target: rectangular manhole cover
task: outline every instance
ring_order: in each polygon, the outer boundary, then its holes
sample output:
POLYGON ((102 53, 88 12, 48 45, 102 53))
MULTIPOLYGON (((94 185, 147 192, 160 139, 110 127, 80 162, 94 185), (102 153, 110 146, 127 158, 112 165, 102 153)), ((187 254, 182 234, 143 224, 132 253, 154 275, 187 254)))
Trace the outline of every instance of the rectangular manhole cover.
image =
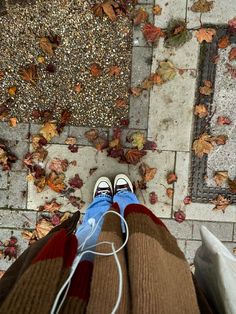
MULTIPOLYGON (((208 113, 206 117, 202 117, 194 116, 193 135, 193 141, 198 138, 204 133, 216 136, 219 135, 226 135, 228 139, 225 145, 216 146, 209 154, 199 158, 193 151, 191 159, 191 175, 189 185, 192 201, 196 202, 207 203, 215 198, 219 195, 223 195, 231 200, 232 203, 236 203, 236 194, 229 187, 227 181, 222 184, 217 186, 214 177, 215 173, 219 171, 227 171, 230 179, 232 180, 236 178, 236 84, 236 58, 229 58, 230 51, 236 46, 236 34, 230 33, 226 25, 216 28, 216 35, 211 43, 202 43, 200 51, 199 72, 196 95, 195 104, 203 104, 206 106, 208 113), (213 92, 209 95, 203 95, 199 92, 199 88, 204 85, 205 80, 213 83, 213 92), (222 49, 218 47, 220 40, 227 35, 230 42, 228 46, 222 49), (227 117, 226 122, 230 122, 230 124, 222 124, 227 117)), ((203 26, 207 28, 213 26, 203 26)))

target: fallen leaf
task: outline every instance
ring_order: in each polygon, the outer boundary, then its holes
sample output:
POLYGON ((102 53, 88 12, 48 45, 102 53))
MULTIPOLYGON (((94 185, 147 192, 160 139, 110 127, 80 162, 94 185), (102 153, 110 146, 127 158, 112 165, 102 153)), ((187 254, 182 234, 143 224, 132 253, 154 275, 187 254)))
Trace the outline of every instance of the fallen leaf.
POLYGON ((230 125, 232 121, 227 117, 223 116, 219 116, 217 119, 217 124, 222 125, 230 125))
POLYGON ((36 228, 35 228, 38 240, 39 239, 40 239, 47 235, 51 230, 53 227, 53 225, 48 220, 44 219, 41 218, 39 222, 36 224, 36 228))
POLYGON ((225 213, 225 210, 230 203, 230 200, 226 198, 222 195, 218 195, 213 201, 210 202, 216 206, 211 210, 222 210, 223 213, 225 213))
POLYGON ((5 75, 3 71, 0 70, 0 81, 2 81, 3 80, 5 75))
POLYGON ((0 104, 0 120, 4 120, 4 119, 8 118, 8 117, 10 113, 10 111, 8 107, 3 103, 4 104, 0 104))
POLYGON ((77 153, 79 148, 80 147, 76 144, 72 144, 71 146, 71 143, 68 147, 69 150, 73 153, 77 153))
POLYGON ((46 145, 47 145, 48 142, 47 141, 42 135, 38 135, 38 134, 36 135, 32 135, 31 138, 32 141, 32 145, 35 150, 39 148, 41 148, 46 145))
POLYGON ((143 182, 148 182, 152 180, 154 177, 157 171, 157 169, 156 168, 152 168, 147 165, 147 164, 143 162, 139 167, 139 171, 141 175, 143 180, 145 181, 143 182))
POLYGON ((204 86, 201 86, 199 89, 200 93, 207 96, 211 95, 213 93, 212 82, 207 80, 204 81, 204 86))
POLYGON ((53 226, 56 226, 60 224, 61 223, 60 218, 60 217, 57 213, 55 214, 51 217, 51 222, 53 226))
POLYGON ((0 142, 0 165, 2 166, 2 170, 5 171, 7 171, 11 169, 11 164, 15 162, 17 159, 17 157, 12 154, 11 153, 8 148, 5 144, 0 142))
POLYGON ((144 145, 144 150, 150 150, 155 151, 157 149, 157 145, 154 141, 146 140, 146 141, 144 145))
POLYGON ((66 171, 68 167, 69 163, 68 164, 68 160, 64 159, 62 160, 58 158, 53 158, 55 159, 52 159, 49 165, 49 169, 54 171, 59 174, 60 173, 62 173, 66 171))
POLYGON ((125 99, 121 98, 117 98, 115 102, 116 109, 117 108, 122 109, 126 107, 127 105, 127 103, 125 99))
POLYGON ((58 136, 58 133, 56 124, 50 122, 46 122, 42 127, 39 132, 49 143, 53 137, 58 136))
POLYGON ((99 133, 100 132, 96 129, 92 129, 90 130, 85 132, 84 134, 87 139, 91 142, 92 142, 98 137, 99 133))
POLYGON ((130 136, 130 142, 132 142, 133 147, 137 148, 138 150, 142 150, 144 147, 145 141, 146 143, 145 135, 139 131, 134 133, 130 136))
POLYGON ((226 135, 220 135, 213 137, 213 139, 217 146, 218 145, 225 145, 226 141, 228 140, 228 136, 226 135))
POLYGON ((227 63, 227 65, 226 63, 227 69, 233 79, 236 79, 236 67, 234 67, 231 65, 227 63))
POLYGON ((142 89, 144 90, 148 90, 152 88, 154 84, 154 82, 148 78, 144 80, 141 84, 142 89))
POLYGON ((159 5, 155 5, 155 7, 154 5, 152 11, 154 15, 161 15, 162 9, 159 5))
POLYGON ((150 75, 149 80, 153 82, 154 85, 159 85, 163 84, 163 80, 161 76, 157 73, 154 73, 150 75))
POLYGON ((172 199, 173 198, 174 190, 173 188, 167 188, 166 190, 166 194, 168 197, 168 198, 172 199))
POLYGON ((90 68, 90 72, 93 77, 97 77, 101 76, 102 70, 99 64, 95 63, 91 64, 90 68))
POLYGON ((42 37, 41 39, 40 37, 39 43, 41 48, 44 52, 50 56, 52 56, 54 53, 53 46, 49 39, 46 37, 42 37))
POLYGON ((45 63, 45 57, 41 56, 38 56, 37 59, 38 63, 43 64, 45 63))
POLYGON ((80 209, 84 206, 85 202, 79 197, 73 196, 75 195, 70 195, 68 198, 68 200, 70 204, 78 209, 80 209))
POLYGON ((135 15, 133 22, 135 26, 140 25, 142 23, 146 22, 148 19, 149 15, 144 8, 140 7, 142 8, 138 8, 140 9, 136 10, 135 15))
POLYGON ((161 29, 161 28, 155 26, 155 25, 148 23, 147 25, 146 23, 142 29, 142 31, 144 36, 147 41, 147 42, 152 43, 156 42, 160 37, 164 37, 164 33, 161 29))
POLYGON ((107 139, 101 136, 100 136, 96 138, 93 142, 94 147, 99 151, 101 151, 106 148, 108 147, 108 143, 107 139))
POLYGON ((228 179, 228 184, 231 192, 236 193, 236 177, 234 180, 228 179))
POLYGON ((179 209, 179 210, 174 212, 174 216, 175 220, 179 223, 181 223, 186 219, 186 215, 184 211, 183 213, 183 211, 179 209))
POLYGON ((121 68, 118 66, 111 66, 108 73, 110 77, 111 76, 119 76, 121 72, 121 68))
POLYGON ((236 47, 235 47, 231 49, 229 53, 229 61, 235 60, 236 58, 236 47))
POLYGON ((202 158, 204 154, 209 154, 213 148, 212 140, 213 142, 213 140, 211 136, 206 133, 204 133, 200 135, 198 139, 197 139, 193 142, 193 146, 192 148, 195 153, 198 157, 202 158))
POLYGON ((218 43, 218 47, 222 49, 223 49, 229 46, 230 45, 229 36, 227 35, 219 39, 218 43))
POLYGON ((136 97, 137 97, 141 95, 143 90, 141 87, 132 87, 130 91, 131 91, 131 94, 136 97))
POLYGON ((39 178, 34 180, 34 184, 36 187, 36 189, 37 193, 41 193, 44 189, 45 188, 47 183, 46 178, 47 177, 43 176, 39 178))
POLYGON ((198 116, 200 118, 206 117, 208 114, 208 110, 206 106, 207 105, 201 104, 195 106, 194 114, 198 116))
POLYGON ((149 195, 149 200, 150 204, 154 205, 155 204, 158 202, 158 198, 157 194, 153 191, 154 192, 150 192, 149 195))
POLYGON ((58 193, 60 193, 64 190, 66 186, 64 182, 65 177, 64 174, 57 174, 56 172, 52 171, 49 175, 46 182, 49 187, 54 191, 58 193))
POLYGON ((17 123, 18 123, 17 118, 13 117, 14 118, 10 118, 9 121, 9 125, 12 127, 16 127, 17 123))
POLYGON ((57 203, 56 200, 57 199, 53 199, 49 202, 47 202, 43 205, 38 208, 39 211, 46 211, 53 212, 57 211, 61 208, 62 204, 57 203))
POLYGON ((222 186, 226 181, 227 183, 228 177, 228 171, 219 171, 215 172, 215 173, 213 178, 216 183, 217 186, 222 186))
POLYGON ((212 28, 202 28, 196 32, 195 35, 198 41, 201 43, 204 41, 208 42, 206 43, 211 43, 216 33, 216 30, 212 28))
POLYGON ((175 77, 177 72, 175 67, 172 62, 168 61, 162 61, 159 63, 159 67, 157 71, 157 72, 161 77, 164 82, 171 80, 175 77))
POLYGON ((37 70, 37 66, 34 64, 32 64, 26 67, 22 67, 20 70, 20 74, 23 80, 24 80, 34 85, 36 85, 36 82, 38 78, 37 70))
POLYGON ((76 174, 74 177, 69 180, 69 182, 68 182, 71 187, 80 189, 83 185, 83 182, 79 175, 80 174, 76 174))
POLYGON ((77 140, 76 138, 72 137, 68 137, 65 142, 65 144, 69 145, 73 145, 76 144, 77 140))
POLYGON ((168 24, 167 27, 165 34, 166 34, 164 43, 164 47, 169 48, 177 48, 182 46, 188 41, 192 38, 192 32, 187 29, 187 25, 184 19, 171 19, 168 24))
POLYGON ((234 18, 228 21, 229 31, 233 33, 235 33, 236 31, 236 15, 234 18))
POLYGON ((79 94, 80 93, 82 89, 82 85, 79 83, 77 83, 74 87, 75 92, 79 94))
POLYGON ((168 184, 172 184, 177 181, 177 176, 174 172, 170 172, 169 174, 168 172, 167 178, 167 182, 168 184))
POLYGON ((191 11, 196 12, 205 13, 210 11, 213 7, 213 2, 215 1, 199 0, 195 2, 191 7, 191 11))
POLYGON ((183 201, 184 205, 187 205, 191 204, 192 200, 190 196, 186 196, 183 201))
POLYGON ((96 167, 92 168, 89 170, 89 174, 90 176, 99 168, 96 167))
POLYGON ((122 126, 126 126, 126 128, 129 124, 129 119, 121 119, 120 122, 121 127, 122 126))
POLYGON ((104 12, 109 18, 110 20, 114 22, 117 18, 115 10, 116 7, 117 9, 118 5, 115 1, 111 0, 107 0, 102 3, 102 8, 104 12))
POLYGON ((131 149, 129 150, 125 153, 125 155, 126 161, 131 164, 136 165, 146 153, 145 151, 136 149, 131 149))
POLYGON ((11 97, 15 96, 15 95, 17 91, 17 87, 15 86, 10 86, 8 89, 8 93, 11 97))
POLYGON ((46 68, 45 68, 47 72, 52 73, 52 74, 56 72, 56 66, 54 64, 50 63, 47 65, 46 64, 46 68))

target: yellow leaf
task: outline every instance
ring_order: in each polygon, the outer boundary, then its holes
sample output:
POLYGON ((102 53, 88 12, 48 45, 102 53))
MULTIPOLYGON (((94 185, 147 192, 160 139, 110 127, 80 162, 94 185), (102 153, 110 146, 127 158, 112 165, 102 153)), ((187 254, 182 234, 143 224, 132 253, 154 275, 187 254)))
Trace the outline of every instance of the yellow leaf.
POLYGON ((15 96, 17 90, 16 86, 12 86, 8 88, 8 92, 11 97, 15 96))
POLYGON ((10 118, 9 121, 9 125, 12 127, 16 127, 18 120, 17 122, 17 118, 13 117, 14 118, 10 118))
POLYGON ((41 56, 38 56, 37 59, 38 63, 42 64, 45 63, 45 57, 41 56))
POLYGON ((41 129, 39 133, 42 134, 43 137, 49 142, 53 137, 58 136, 57 127, 54 123, 48 122, 46 122, 41 129))
POLYGON ((206 117, 208 115, 208 111, 206 106, 204 104, 200 104, 195 106, 194 114, 198 116, 200 118, 206 117))
POLYGON ((40 42, 39 43, 42 50, 46 53, 51 56, 54 54, 53 47, 53 46, 49 39, 45 37, 41 37, 43 38, 40 38, 40 42))
POLYGON ((153 7, 152 11, 154 15, 160 15, 162 11, 162 8, 158 5, 157 5, 153 7))
POLYGON ((52 223, 46 220, 46 219, 42 219, 36 224, 36 228, 37 238, 40 239, 47 235, 49 232, 53 227, 52 223))
POLYGON ((217 186, 222 186, 222 184, 226 182, 228 179, 228 171, 217 171, 216 173, 215 171, 214 177, 213 177, 215 181, 217 186))
POLYGON ((176 69, 172 62, 168 61, 161 61, 158 68, 157 72, 161 77, 164 82, 167 81, 172 80, 176 75, 176 69))
POLYGON ((208 43, 212 42, 214 35, 215 37, 216 31, 217 30, 210 28, 201 28, 200 30, 195 33, 195 35, 198 41, 201 43, 204 41, 206 41, 208 43))
POLYGON ((142 150, 146 141, 144 134, 140 132, 137 132, 133 133, 131 137, 132 141, 132 144, 133 146, 138 148, 138 150, 142 150))
POLYGON ((201 0, 196 1, 192 6, 191 9, 193 12, 205 13, 210 11, 213 7, 213 1, 201 0))
POLYGON ((76 138, 72 137, 68 137, 65 142, 65 144, 69 145, 73 145, 76 144, 77 140, 76 138))

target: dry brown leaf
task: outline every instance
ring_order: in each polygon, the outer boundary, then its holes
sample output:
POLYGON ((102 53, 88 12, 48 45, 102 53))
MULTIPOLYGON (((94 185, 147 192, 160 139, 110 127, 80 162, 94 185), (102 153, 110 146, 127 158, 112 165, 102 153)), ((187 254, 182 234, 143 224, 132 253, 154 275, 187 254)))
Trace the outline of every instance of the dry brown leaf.
POLYGON ((141 95, 143 90, 141 87, 132 87, 130 91, 131 91, 131 94, 135 97, 137 97, 141 95))
POLYGON ((34 64, 32 64, 26 67, 22 67, 20 70, 20 74, 23 80, 24 80, 34 85, 36 85, 36 82, 38 78, 37 70, 37 66, 34 64))
POLYGON ((177 181, 177 176, 174 172, 170 172, 169 174, 168 172, 167 178, 167 182, 168 184, 172 184, 177 181))
POLYGON ((55 212, 59 210, 61 208, 62 204, 57 203, 56 200, 57 199, 52 199, 51 201, 47 202, 43 205, 38 208, 39 211, 44 211, 55 212))
POLYGON ((47 235, 50 232, 53 227, 52 223, 45 219, 40 219, 40 221, 36 224, 36 228, 35 231, 36 229, 37 238, 40 239, 47 235))
POLYGON ((0 81, 3 80, 5 75, 3 71, 0 70, 0 81))
POLYGON ((164 82, 172 80, 176 75, 177 71, 176 72, 176 68, 172 62, 168 60, 164 60, 166 61, 162 61, 159 63, 159 67, 157 71, 157 74, 160 75, 161 78, 164 82))
POLYGON ((15 95, 17 91, 17 87, 15 86, 10 86, 8 89, 8 93, 11 97, 15 96, 15 95))
POLYGON ((100 136, 98 136, 93 142, 94 146, 98 151, 102 151, 104 149, 108 147, 108 143, 107 139, 104 138, 100 136))
POLYGON ((116 21, 117 18, 116 13, 114 9, 118 7, 118 5, 115 1, 111 0, 107 0, 102 3, 102 8, 104 12, 109 18, 112 21, 116 21))
POLYGON ((152 10, 153 14, 156 15, 161 15, 162 9, 159 5, 155 5, 152 10))
POLYGON ((155 74, 151 74, 150 78, 149 76, 149 80, 150 80, 154 83, 152 84, 159 85, 163 84, 163 80, 161 76, 157 73, 153 73, 155 74))
POLYGON ((27 241, 29 241, 32 237, 33 233, 31 231, 27 230, 23 230, 21 233, 23 239, 27 241))
POLYGON ((220 135, 213 137, 213 139, 217 146, 218 145, 225 145, 226 141, 228 140, 228 136, 226 135, 220 135))
POLYGON ((90 68, 90 72, 93 77, 97 77, 101 76, 102 70, 99 64, 95 63, 91 64, 90 68))
POLYGON ((53 158, 55 159, 52 159, 49 165, 49 169, 54 171, 59 174, 60 173, 62 173, 66 171, 68 167, 69 163, 68 164, 68 160, 64 159, 62 160, 58 158, 53 158))
POLYGON ((135 149, 131 149, 126 152, 125 157, 128 163, 135 165, 139 162, 144 155, 146 155, 146 151, 135 149))
POLYGON ((225 35, 227 36, 225 36, 221 38, 220 39, 218 43, 218 47, 222 49, 223 49, 229 46, 230 45, 229 36, 225 35))
POLYGON ((42 134, 43 137, 49 142, 53 137, 58 136, 58 133, 56 124, 50 122, 46 122, 42 127, 39 133, 42 134))
POLYGON ((111 76, 119 76, 121 72, 121 68, 118 66, 111 66, 108 73, 110 77, 111 76))
POLYGON ((201 43, 204 41, 206 41, 208 43, 212 42, 214 35, 215 37, 216 31, 216 30, 212 28, 201 28, 200 30, 195 33, 195 35, 198 41, 201 43))
POLYGON ((210 11, 213 7, 213 2, 215 1, 199 0, 197 1, 191 6, 191 10, 194 12, 205 13, 210 11))
POLYGON ((236 58, 236 47, 235 47, 231 49, 229 53, 229 61, 235 60, 236 58))
POLYGON ((37 193, 41 193, 44 189, 46 185, 46 177, 44 176, 40 177, 39 179, 35 179, 34 182, 35 187, 36 185, 36 189, 37 193))
POLYGON ((33 135, 31 136, 32 144, 33 148, 36 150, 37 148, 41 148, 41 147, 46 145, 47 144, 47 140, 41 135, 37 134, 38 135, 33 135))
POLYGON ((73 145, 77 143, 77 139, 73 137, 68 137, 65 142, 65 144, 69 145, 73 145))
POLYGON ((50 56, 52 56, 54 53, 53 46, 49 39, 46 37, 41 37, 39 43, 41 48, 44 52, 50 56))
POLYGON ((65 177, 64 174, 57 174, 56 172, 52 171, 47 179, 47 185, 54 191, 58 193, 61 193, 65 188, 66 187, 64 181, 65 177))
POLYGON ((82 85, 79 83, 77 83, 74 87, 74 91, 79 94, 80 93, 82 89, 82 85))
POLYGON ((199 89, 200 93, 207 96, 211 95, 213 91, 212 84, 212 82, 207 80, 204 81, 204 86, 201 86, 199 89))
POLYGON ((202 158, 204 154, 208 155, 213 148, 213 143, 212 145, 213 138, 209 135, 207 133, 203 133, 203 134, 199 136, 200 137, 193 142, 193 146, 192 148, 195 153, 198 157, 202 158))
POLYGON ((115 107, 121 109, 125 108, 127 105, 127 104, 126 100, 122 98, 117 98, 119 99, 116 99, 115 103, 115 107))
POLYGON ((138 9, 135 13, 134 21, 133 22, 135 26, 140 25, 142 23, 146 22, 148 19, 149 14, 147 13, 145 9, 141 7, 141 8, 138 9))
POLYGON ((215 173, 213 178, 216 183, 217 186, 222 186, 222 183, 223 185, 226 181, 227 183, 228 177, 228 171, 219 171, 215 172, 215 173))
POLYGON ((216 206, 211 210, 222 210, 223 214, 225 211, 225 210, 230 203, 230 200, 226 198, 222 195, 218 195, 213 201, 210 202, 216 206))
POLYGON ((147 164, 143 162, 139 167, 139 170, 143 180, 145 181, 143 182, 148 182, 152 180, 154 177, 157 171, 157 169, 156 168, 152 168, 147 165, 147 164))
POLYGON ((142 31, 144 36, 147 41, 147 42, 152 43, 156 42, 160 37, 164 37, 165 35, 161 28, 155 26, 155 25, 148 23, 147 25, 146 23, 142 29, 142 31))
POLYGON ((200 104, 195 106, 194 114, 198 116, 200 118, 206 117, 208 115, 208 111, 207 107, 203 104, 200 104))
POLYGON ((9 121, 9 125, 12 127, 16 127, 16 126, 18 122, 17 118, 13 117, 14 118, 10 118, 9 121))
POLYGON ((228 179, 228 184, 231 192, 236 193, 236 177, 234 180, 228 179))
POLYGON ((149 80, 149 78, 145 79, 141 84, 141 86, 142 90, 148 90, 152 88, 154 84, 152 80, 149 80))
POLYGON ((97 129, 92 129, 90 130, 85 132, 84 134, 87 139, 92 142, 96 139, 98 138, 99 132, 97 129))
POLYGON ((166 190, 166 194, 168 197, 168 198, 172 199, 173 198, 174 190, 173 188, 167 188, 166 190))

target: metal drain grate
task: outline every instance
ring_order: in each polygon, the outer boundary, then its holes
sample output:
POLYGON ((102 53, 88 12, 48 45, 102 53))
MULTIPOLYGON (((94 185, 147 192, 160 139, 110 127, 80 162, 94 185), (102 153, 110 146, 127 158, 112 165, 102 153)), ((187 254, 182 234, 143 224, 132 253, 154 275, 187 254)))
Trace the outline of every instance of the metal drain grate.
MULTIPOLYGON (((203 103, 208 107, 209 117, 203 118, 194 117, 193 132, 193 140, 199 137, 204 131, 210 133, 210 123, 209 118, 212 114, 213 108, 212 104, 214 95, 206 96, 200 94, 199 87, 205 85, 202 83, 206 80, 212 81, 214 87, 217 66, 214 62, 214 57, 217 56, 218 48, 218 39, 226 35, 227 31, 227 26, 225 25, 216 27, 212 25, 204 25, 204 27, 212 27, 216 28, 216 35, 212 43, 203 43, 200 48, 199 67, 197 87, 195 98, 195 104, 203 103)), ((189 188, 191 197, 193 202, 208 203, 220 194, 225 196, 230 199, 232 203, 236 203, 236 194, 231 192, 228 188, 214 187, 208 186, 206 183, 205 177, 207 173, 207 156, 200 158, 193 153, 192 152, 191 161, 191 175, 189 181, 189 188)), ((236 44, 236 34, 230 36, 231 43, 236 44)))

